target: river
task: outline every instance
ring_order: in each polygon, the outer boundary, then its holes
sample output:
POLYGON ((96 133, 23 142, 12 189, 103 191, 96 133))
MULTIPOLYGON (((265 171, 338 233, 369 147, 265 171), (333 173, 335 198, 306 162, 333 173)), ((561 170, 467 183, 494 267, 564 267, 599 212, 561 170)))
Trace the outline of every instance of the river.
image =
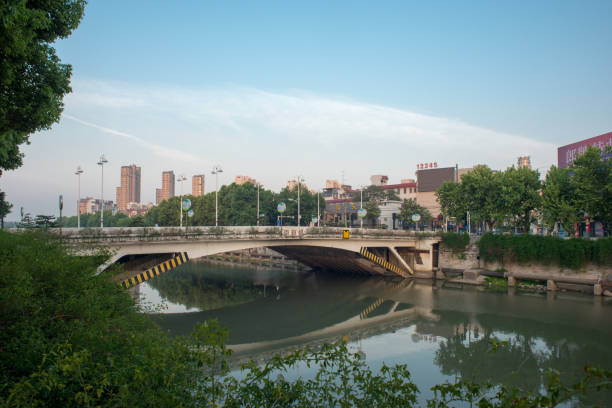
MULTIPOLYGON (((255 267, 229 266, 205 262, 188 264, 139 286, 140 297, 159 309, 149 315, 164 329, 176 335, 188 334, 197 322, 215 318, 230 331, 228 344, 234 351, 234 366, 249 359, 262 360, 279 351, 289 350, 300 345, 314 345, 348 336, 350 349, 364 353, 367 364, 376 369, 385 364, 406 363, 421 394, 421 402, 433 395, 429 389, 432 385, 460 378, 491 381, 495 384, 507 383, 537 390, 546 380, 545 372, 550 368, 560 371, 565 381, 572 382, 580 378, 586 365, 612 369, 612 299, 567 292, 534 293, 515 290, 492 291, 481 287, 426 281, 394 280, 369 277, 255 267), (509 346, 492 351, 491 342, 493 338, 509 341, 509 346)), ((607 406, 612 403, 612 393, 594 393, 589 401, 607 406)), ((584 400, 575 406, 589 405, 584 400)))

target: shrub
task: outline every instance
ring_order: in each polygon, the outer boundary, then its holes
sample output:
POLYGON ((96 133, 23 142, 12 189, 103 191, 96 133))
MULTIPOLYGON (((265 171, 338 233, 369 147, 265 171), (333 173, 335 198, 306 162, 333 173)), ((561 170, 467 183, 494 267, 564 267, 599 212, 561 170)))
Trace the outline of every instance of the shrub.
POLYGON ((450 250, 455 254, 465 251, 468 246, 470 242, 470 238, 469 234, 463 233, 457 233, 449 232, 447 233, 441 233, 441 243, 443 247, 450 250))
POLYGON ((480 258, 488 262, 498 262, 502 265, 506 262, 516 262, 520 264, 532 263, 557 265, 561 267, 577 270, 591 262, 600 265, 612 265, 612 238, 602 238, 593 240, 574 238, 566 240, 554 237, 527 235, 504 235, 484 234, 478 243, 480 258))

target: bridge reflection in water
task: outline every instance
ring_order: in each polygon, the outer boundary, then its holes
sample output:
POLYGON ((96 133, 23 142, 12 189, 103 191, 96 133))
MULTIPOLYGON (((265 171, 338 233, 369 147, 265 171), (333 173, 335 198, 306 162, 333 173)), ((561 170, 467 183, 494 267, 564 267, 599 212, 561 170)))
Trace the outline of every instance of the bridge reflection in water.
POLYGON ((406 362, 419 382, 419 374, 415 370, 428 371, 434 366, 441 381, 447 376, 482 379, 528 386, 535 390, 545 381, 544 371, 550 368, 558 369, 569 380, 579 377, 585 364, 612 368, 612 351, 608 345, 612 334, 612 303, 609 299, 575 294, 555 293, 542 294, 514 292, 503 293, 487 292, 480 288, 453 286, 437 286, 426 281, 400 280, 395 281, 374 277, 350 277, 319 273, 289 272, 221 266, 208 263, 187 264, 172 274, 168 274, 148 283, 169 301, 199 308, 199 312, 158 315, 152 316, 162 327, 176 334, 187 334, 195 324, 207 319, 216 318, 230 330, 229 342, 239 358, 253 357, 303 344, 316 344, 322 341, 333 341, 347 334, 352 342, 358 339, 376 339, 379 349, 367 353, 382 356, 387 363, 406 362), (424 341, 434 344, 428 367, 424 367, 411 349, 424 341), (393 351, 395 340, 405 328, 412 328, 412 337, 393 351), (490 342, 494 338, 509 341, 509 345, 491 353, 490 342))

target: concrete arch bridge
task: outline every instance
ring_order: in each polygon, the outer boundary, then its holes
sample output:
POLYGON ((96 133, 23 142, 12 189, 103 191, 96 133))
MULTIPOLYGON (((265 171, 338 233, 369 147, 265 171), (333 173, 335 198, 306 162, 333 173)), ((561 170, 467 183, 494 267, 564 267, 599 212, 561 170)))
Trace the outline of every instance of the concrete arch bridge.
POLYGON ((83 253, 97 247, 106 247, 114 254, 98 271, 103 270, 111 264, 127 256, 186 253, 189 259, 198 258, 221 253, 261 247, 269 248, 315 269, 361 274, 431 278, 438 267, 438 250, 440 238, 434 234, 409 231, 304 227, 157 227, 147 228, 62 229, 62 239, 78 253, 83 253))

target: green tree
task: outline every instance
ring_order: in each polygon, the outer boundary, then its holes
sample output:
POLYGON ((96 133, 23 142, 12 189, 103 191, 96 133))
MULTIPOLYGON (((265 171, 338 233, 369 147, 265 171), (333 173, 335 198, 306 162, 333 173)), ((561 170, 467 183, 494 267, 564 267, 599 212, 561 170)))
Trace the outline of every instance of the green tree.
POLYGON ((571 180, 570 173, 568 169, 551 166, 544 181, 542 191, 542 219, 545 225, 552 229, 555 228, 556 224, 560 223, 566 231, 573 231, 574 224, 578 222, 578 214, 576 206, 576 198, 575 187, 571 180))
POLYGON ((540 210, 542 201, 540 194, 541 184, 538 171, 530 169, 526 167, 516 168, 512 166, 502 173, 501 186, 501 198, 503 207, 501 213, 516 225, 521 227, 525 233, 529 233, 530 226, 536 217, 536 212, 540 210))
MULTIPOLYGON (((379 186, 372 186, 367 187, 363 189, 363 202, 367 202, 373 199, 379 205, 381 201, 388 200, 392 200, 399 201, 400 199, 393 189, 384 189, 379 186)), ((360 202, 362 198, 361 193, 355 193, 351 199, 355 202, 360 202)))
POLYGON ((14 206, 8 202, 5 198, 6 196, 5 192, 0 191, 0 229, 4 229, 4 218, 11 212, 11 208, 14 206))
POLYGON ((600 148, 589 146, 584 154, 580 155, 569 168, 572 173, 571 182, 575 189, 576 203, 577 208, 592 219, 599 220, 609 229, 612 222, 612 160, 603 160, 600 148))
POLYGON ((367 201, 365 205, 365 208, 367 212, 365 219, 368 221, 371 226, 376 226, 377 222, 378 219, 381 213, 381 212, 375 200, 371 199, 372 200, 367 201))
POLYGON ((7 0, 0 9, 0 176, 3 170, 14 169, 22 165, 23 154, 19 151, 19 146, 24 143, 29 143, 29 135, 35 132, 47 129, 59 120, 63 107, 62 97, 71 90, 69 83, 71 67, 60 62, 52 45, 56 40, 67 37, 78 25, 83 15, 85 4, 85 0, 20 1, 7 0))
POLYGON ((413 199, 405 199, 402 203, 400 210, 399 218, 402 222, 407 223, 413 224, 412 217, 413 214, 419 214, 421 217, 420 223, 426 223, 430 222, 433 218, 430 212, 425 208, 421 206, 413 199))
POLYGON ((35 225, 37 228, 41 228, 45 229, 49 228, 53 228, 58 226, 58 222, 56 220, 55 216, 51 215, 37 215, 34 220, 35 225))
POLYGON ((485 165, 477 165, 469 172, 463 175, 462 174, 458 200, 461 204, 457 206, 460 209, 470 210, 471 220, 477 222, 482 222, 491 230, 499 220, 504 218, 504 208, 501 200, 502 180, 502 173, 495 172, 485 165))

